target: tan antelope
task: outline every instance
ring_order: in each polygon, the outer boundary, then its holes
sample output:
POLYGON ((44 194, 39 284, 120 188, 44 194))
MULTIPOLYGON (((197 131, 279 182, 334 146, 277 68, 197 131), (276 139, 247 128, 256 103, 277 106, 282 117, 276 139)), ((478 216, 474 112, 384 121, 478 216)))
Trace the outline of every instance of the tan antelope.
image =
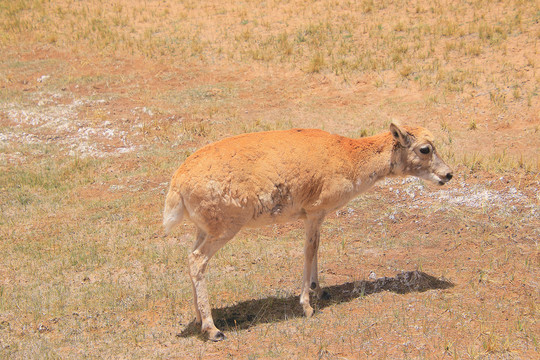
POLYGON ((310 317, 313 313, 309 297, 311 290, 318 296, 323 295, 318 280, 317 257, 321 224, 327 214, 338 209, 385 177, 413 175, 442 185, 452 179, 452 171, 436 153, 433 135, 427 129, 402 126, 391 123, 390 132, 358 139, 349 138, 314 129, 297 129, 244 134, 225 139, 205 146, 187 158, 173 175, 165 203, 163 224, 167 233, 185 217, 189 218, 197 228, 195 244, 188 257, 190 277, 192 281, 196 319, 210 340, 217 341, 224 339, 224 334, 214 326, 204 275, 209 259, 244 227, 258 227, 270 224, 304 220, 306 236, 304 252, 305 260, 300 300, 305 316, 310 317))

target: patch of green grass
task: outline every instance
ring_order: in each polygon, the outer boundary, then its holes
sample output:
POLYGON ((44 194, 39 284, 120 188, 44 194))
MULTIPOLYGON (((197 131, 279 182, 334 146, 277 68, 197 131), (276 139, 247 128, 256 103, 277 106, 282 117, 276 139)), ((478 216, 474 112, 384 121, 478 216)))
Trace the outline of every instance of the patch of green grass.
POLYGON ((16 168, 10 168, 0 176, 0 187, 11 191, 41 190, 59 192, 66 191, 76 186, 87 184, 93 181, 93 177, 100 165, 100 161, 92 158, 72 158, 67 161, 63 159, 54 159, 54 154, 52 157, 44 160, 40 163, 16 168))

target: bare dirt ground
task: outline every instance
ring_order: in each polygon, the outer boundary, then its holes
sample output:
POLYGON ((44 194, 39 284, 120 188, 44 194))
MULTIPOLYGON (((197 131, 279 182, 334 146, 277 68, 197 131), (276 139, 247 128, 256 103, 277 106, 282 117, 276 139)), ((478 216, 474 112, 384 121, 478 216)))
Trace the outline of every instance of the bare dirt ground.
POLYGON ((540 203, 539 190, 540 119, 538 51, 540 9, 533 1, 447 3, 384 1, 339 2, 327 1, 270 3, 114 1, 107 3, 20 1, 0 5, 0 234, 0 358, 223 358, 352 359, 379 358, 534 359, 539 357, 540 251, 540 203), (303 234, 301 222, 243 231, 211 260, 208 278, 216 325, 226 332, 227 342, 207 343, 194 325, 186 258, 194 228, 187 222, 169 237, 161 236, 161 208, 171 175, 187 156, 203 145, 237 133, 309 126, 357 138, 386 130, 392 119, 429 128, 435 134, 441 155, 454 167, 455 179, 440 188, 410 178, 385 181, 328 218, 323 228, 320 261, 321 283, 332 299, 315 301, 317 313, 311 320, 303 318, 298 299, 302 266, 303 234))

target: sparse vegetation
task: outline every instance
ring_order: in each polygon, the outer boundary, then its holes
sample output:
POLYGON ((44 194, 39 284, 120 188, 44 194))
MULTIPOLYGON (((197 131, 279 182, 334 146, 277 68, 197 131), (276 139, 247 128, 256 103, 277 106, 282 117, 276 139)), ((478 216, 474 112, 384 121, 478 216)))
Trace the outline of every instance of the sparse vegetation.
POLYGON ((273 2, 197 1, 77 1, 13 0, 0 3, 0 252, 0 358, 476 358, 535 358, 540 351, 538 341, 539 213, 539 147, 538 2, 531 1, 408 2, 363 0, 358 2, 312 1, 273 2), (204 144, 238 133, 310 126, 349 136, 368 136, 386 129, 393 118, 430 128, 440 140, 439 153, 455 167, 456 178, 443 188, 431 188, 419 181, 397 180, 358 199, 331 216, 324 226, 320 253, 321 285, 335 294, 330 301, 316 303, 320 311, 310 320, 303 319, 298 303, 303 244, 301 223, 244 231, 217 255, 208 271, 211 301, 229 340, 219 344, 204 343, 192 325, 191 287, 186 269, 186 255, 193 231, 188 224, 164 239, 160 227, 163 198, 172 173, 184 159, 204 144), (401 293, 376 285, 415 269, 452 282, 454 287, 401 293))

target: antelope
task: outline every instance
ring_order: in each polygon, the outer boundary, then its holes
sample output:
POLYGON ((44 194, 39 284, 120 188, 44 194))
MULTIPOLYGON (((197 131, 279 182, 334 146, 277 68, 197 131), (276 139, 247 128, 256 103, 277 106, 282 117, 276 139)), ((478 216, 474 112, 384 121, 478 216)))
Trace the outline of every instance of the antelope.
POLYGON ((225 335, 214 325, 204 274, 210 258, 243 228, 303 220, 305 225, 304 265, 300 301, 305 317, 311 317, 314 311, 310 304, 310 291, 319 297, 323 295, 318 278, 317 253, 319 246, 321 225, 326 215, 344 206, 353 198, 369 189, 378 181, 387 177, 412 175, 442 185, 452 178, 452 169, 437 155, 432 134, 426 128, 402 126, 392 122, 389 132, 358 139, 349 138, 314 129, 296 129, 243 134, 225 139, 205 146, 189 156, 173 175, 165 202, 163 223, 166 234, 186 216, 196 225, 195 243, 188 256, 189 272, 193 289, 196 323, 201 325, 201 331, 207 335, 209 340, 218 341, 225 339, 225 335))

